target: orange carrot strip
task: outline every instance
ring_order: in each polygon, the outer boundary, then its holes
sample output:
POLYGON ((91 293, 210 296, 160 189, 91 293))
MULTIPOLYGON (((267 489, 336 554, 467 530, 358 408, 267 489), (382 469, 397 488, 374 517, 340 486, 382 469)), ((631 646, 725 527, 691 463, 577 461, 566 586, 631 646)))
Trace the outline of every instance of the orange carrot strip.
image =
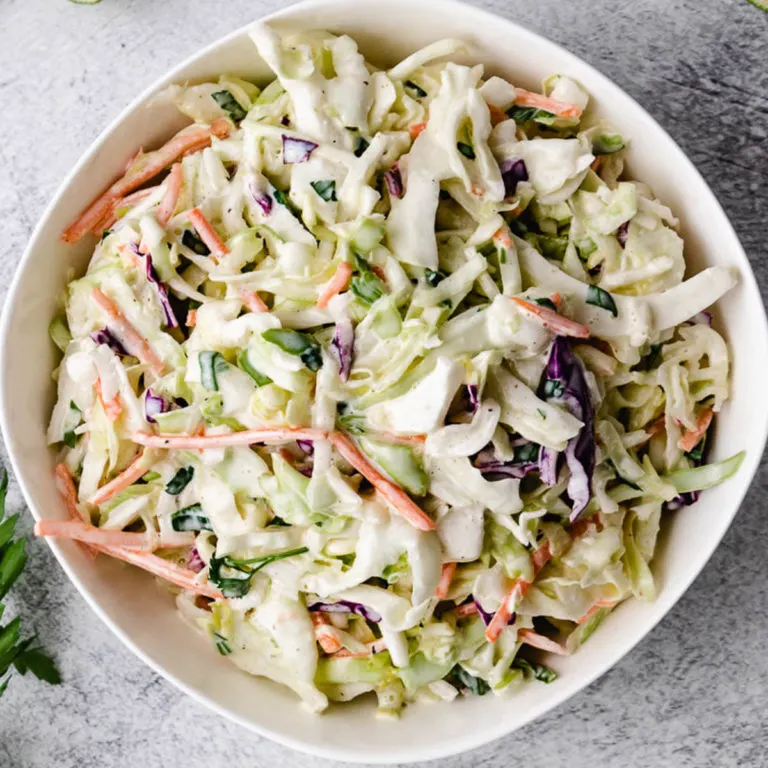
POLYGON ((333 632, 326 617, 319 613, 311 611, 310 615, 315 628, 315 637, 322 650, 327 654, 333 654, 342 649, 342 644, 333 632))
POLYGON ((501 634, 515 610, 517 604, 522 598, 527 590, 530 586, 530 582, 523 579, 517 579, 507 594, 499 608, 486 628, 485 633, 485 637, 489 643, 494 643, 501 634))
POLYGON ((665 417, 662 415, 653 422, 652 421, 651 425, 644 430, 651 436, 653 436, 661 431, 665 430, 665 417))
POLYGON ((90 231, 94 235, 101 236, 105 230, 110 228, 114 224, 118 217, 118 212, 124 208, 131 208, 138 204, 156 191, 157 187, 144 189, 138 190, 124 197, 115 200, 108 212, 90 231))
POLYGON ((172 167, 167 180, 167 187, 163 198, 158 209, 156 216, 157 221, 162 227, 166 227, 177 205, 183 181, 183 175, 181 163, 175 163, 172 167))
POLYGON ((86 523, 90 522, 88 514, 80 509, 78 505, 78 497, 72 476, 67 466, 63 462, 56 465, 54 472, 56 479, 57 489, 64 500, 66 505, 70 520, 81 521, 86 523))
POLYGON ((701 440, 707 431, 713 418, 713 411, 710 406, 701 411, 698 418, 696 426, 693 430, 687 430, 680 439, 678 443, 679 448, 685 452, 689 452, 695 448, 701 440))
POLYGON ((186 590, 218 600, 224 596, 210 583, 201 583, 197 581, 195 572, 175 564, 153 554, 141 552, 124 547, 100 545, 95 544, 94 549, 147 571, 186 590))
POLYGON ((400 435, 386 431, 381 431, 376 433, 376 436, 391 442, 400 442, 416 444, 424 444, 427 438, 427 434, 404 435, 400 435))
POLYGON ((319 308, 326 308, 332 298, 346 289, 354 271, 348 262, 341 262, 338 267, 333 277, 327 284, 319 298, 316 305, 319 308))
POLYGON ((112 399, 105 401, 102 391, 101 380, 97 377, 95 388, 97 396, 105 413, 110 421, 115 422, 119 418, 122 413, 123 409, 119 394, 116 394, 112 399))
POLYGON ((478 607, 476 602, 472 601, 458 606, 453 611, 459 616, 464 617, 477 614, 478 612, 478 607))
POLYGON ((539 634, 531 629, 522 629, 518 631, 518 638, 525 644, 552 653, 559 655, 568 655, 568 651, 563 646, 547 637, 539 634))
POLYGON ((614 607, 616 603, 612 601, 602 600, 598 600, 587 612, 576 621, 577 624, 583 624, 590 620, 598 611, 604 608, 610 608, 614 607))
POLYGON ((579 323, 562 316, 552 310, 518 297, 509 297, 517 306, 530 314, 540 321, 543 326, 552 332, 561 335, 577 338, 589 338, 590 334, 590 330, 588 326, 579 323))
POLYGON ((188 311, 185 323, 186 323, 187 327, 195 327, 196 325, 197 310, 191 309, 188 311))
POLYGON ((571 118, 580 118, 582 111, 578 106, 559 101, 543 95, 520 88, 516 88, 515 104, 521 106, 530 107, 546 111, 560 117, 571 118))
POLYGON ((495 126, 495 125, 508 119, 506 113, 501 109, 495 105, 489 103, 488 107, 490 116, 491 125, 495 126))
POLYGON ((221 239, 210 222, 198 208, 193 208, 187 213, 190 221, 196 230, 200 238, 209 249, 212 255, 217 259, 223 258, 230 252, 227 246, 221 239))
POLYGON ((187 152, 200 150, 210 145, 213 136, 224 138, 229 134, 231 127, 227 120, 221 119, 213 122, 209 127, 201 126, 191 126, 178 133, 162 147, 150 153, 137 155, 126 171, 124 176, 115 182, 92 203, 61 235, 62 240, 69 243, 75 243, 107 216, 117 200, 140 187, 176 161, 187 152))
POLYGON ((443 564, 441 576, 435 595, 438 599, 443 600, 446 598, 457 567, 457 562, 448 562, 443 564))
POLYGON ((427 127, 427 122, 425 121, 415 124, 411 125, 408 130, 411 138, 415 140, 427 127))
POLYGON ((261 429, 247 430, 224 434, 202 435, 160 434, 155 435, 142 432, 137 432, 132 435, 133 442, 151 448, 200 450, 217 447, 248 445, 259 443, 280 443, 295 440, 320 440, 327 439, 328 434, 321 430, 309 428, 267 427, 261 429))
POLYGON ((130 354, 135 355, 141 362, 150 366, 155 373, 162 375, 165 369, 164 363, 155 353, 147 341, 138 332, 122 312, 113 300, 108 297, 97 288, 92 288, 91 295, 93 300, 109 317, 112 324, 121 336, 121 340, 130 354))
POLYGON ((546 541, 532 554, 532 560, 534 571, 534 577, 536 576, 552 557, 548 541, 546 541))
POLYGON ((506 226, 502 226, 493 234, 492 238, 494 242, 496 242, 505 248, 510 248, 513 243, 511 236, 506 226))
POLYGON ((143 464, 144 455, 142 453, 122 472, 109 482, 97 490, 88 500, 92 505, 99 505, 112 498, 120 492, 134 483, 148 472, 148 467, 143 464))
POLYGON ((252 312, 257 313, 262 313, 269 312, 269 308, 256 291, 252 291, 245 289, 241 289, 239 292, 244 305, 252 312))
POLYGON ((62 521, 42 520, 35 523, 34 532, 36 536, 72 539, 89 544, 97 544, 107 546, 115 546, 148 552, 152 550, 152 542, 145 533, 137 533, 118 530, 107 530, 96 527, 77 520, 62 521))
POLYGON ((331 442, 344 459, 350 464, 374 486, 379 494, 403 517, 412 525, 419 530, 426 531, 435 530, 435 524, 401 488, 382 475, 368 460, 345 433, 335 432, 330 435, 331 442))

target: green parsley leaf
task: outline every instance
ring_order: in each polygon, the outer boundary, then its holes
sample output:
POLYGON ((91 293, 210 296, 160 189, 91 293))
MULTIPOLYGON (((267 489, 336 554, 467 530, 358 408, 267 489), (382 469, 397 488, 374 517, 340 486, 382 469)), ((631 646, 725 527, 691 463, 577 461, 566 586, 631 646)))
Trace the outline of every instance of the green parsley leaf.
POLYGON ((529 676, 531 676, 540 681, 548 684, 557 679, 557 674, 551 669, 545 666, 520 658, 516 658, 511 667, 521 670, 529 676))
POLYGON ((213 99, 230 117, 235 123, 239 122, 247 115, 246 111, 229 90, 223 90, 210 94, 213 99))
POLYGON ((319 197, 328 202, 333 202, 337 201, 336 190, 336 184, 335 180, 332 179, 328 180, 322 180, 310 182, 310 186, 312 187, 319 197))
POLYGON ((480 678, 473 676, 457 663, 451 670, 450 675, 456 679, 461 688, 465 689, 475 695, 482 696, 486 694, 490 691, 490 687, 486 681, 480 678))
POLYGON ((189 531, 213 530, 208 517, 204 513, 202 506, 198 503, 180 509, 171 515, 172 529, 180 532, 189 531))
POLYGON ((181 467, 170 480, 165 487, 165 492, 172 495, 176 495, 182 492, 193 478, 194 474, 194 466, 181 467))
POLYGON ((57 684, 61 682, 61 676, 54 661, 39 647, 35 647, 20 653, 14 660, 14 665, 18 672, 23 675, 29 670, 37 678, 50 684, 57 684))

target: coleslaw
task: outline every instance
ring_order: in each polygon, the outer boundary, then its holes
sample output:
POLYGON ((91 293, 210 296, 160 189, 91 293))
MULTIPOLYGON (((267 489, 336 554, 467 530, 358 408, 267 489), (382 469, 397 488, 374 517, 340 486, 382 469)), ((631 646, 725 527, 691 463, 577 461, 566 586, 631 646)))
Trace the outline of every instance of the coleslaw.
POLYGON ((193 122, 162 147, 134 157, 123 175, 66 229, 64 241, 98 238, 86 274, 70 282, 49 334, 63 353, 48 438, 57 453, 56 477, 70 520, 38 522, 37 534, 66 538, 149 571, 171 585, 181 616, 242 670, 289 686, 312 712, 374 691, 380 715, 396 715, 411 701, 454 700, 460 693, 507 695, 526 678, 551 683, 557 675, 540 657, 573 654, 609 613, 627 598, 653 599, 656 588, 650 566, 663 517, 736 472, 744 454, 707 464, 706 447, 713 420, 729 397, 729 352, 706 310, 738 281, 732 268, 712 267, 687 278, 678 220, 647 186, 622 175, 629 137, 589 117, 589 95, 565 73, 546 78, 538 94, 463 62, 470 52, 461 40, 440 40, 384 71, 367 64, 352 38, 319 31, 280 35, 266 25, 253 27, 253 42, 277 78, 263 89, 239 77, 174 86, 163 93, 193 122))

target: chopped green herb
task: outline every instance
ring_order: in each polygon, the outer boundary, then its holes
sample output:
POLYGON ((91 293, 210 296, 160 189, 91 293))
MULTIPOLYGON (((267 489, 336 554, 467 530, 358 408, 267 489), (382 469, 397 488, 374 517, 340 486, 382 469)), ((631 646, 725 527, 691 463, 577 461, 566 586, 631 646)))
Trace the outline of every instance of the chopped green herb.
POLYGON ((608 155, 618 152, 625 147, 625 143, 623 139, 620 135, 609 135, 603 134, 595 138, 592 145, 592 151, 595 156, 608 155))
POLYGON ((514 453, 514 462, 519 463, 535 462, 539 459, 540 447, 537 443, 527 443, 515 448, 514 453))
POLYGON ((540 416, 542 419, 546 420, 547 416, 546 412, 542 409, 541 408, 537 408, 537 412, 540 416))
POLYGON ((226 112, 235 123, 239 122, 246 116, 247 112, 235 98, 231 92, 227 90, 223 90, 212 93, 211 96, 216 103, 226 112))
POLYGON ((366 260, 356 254, 355 260, 359 273, 350 281, 350 289, 362 302, 369 306, 384 295, 384 285, 380 278, 375 274, 366 260))
POLYGON ((526 107, 514 105, 506 110, 506 115, 517 123, 524 123, 532 120, 545 125, 551 125, 558 118, 553 113, 532 107, 526 107))
POLYGON ((305 547, 300 547, 295 549, 275 554, 241 560, 227 556, 220 558, 212 556, 209 563, 209 578, 222 592, 225 597, 243 597, 248 593, 253 575, 263 568, 272 563, 290 557, 306 553, 309 549, 305 547), (223 566, 246 574, 242 577, 222 577, 221 572, 223 566))
POLYGON ((217 632, 213 632, 212 635, 216 648, 221 655, 224 656, 230 655, 232 653, 232 649, 228 642, 226 638, 217 632))
POLYGON ((252 378, 259 387, 272 383, 272 379, 269 377, 263 374, 251 365, 248 355, 248 349, 246 348, 241 353, 238 359, 239 367, 252 378))
POLYGON ((195 233, 190 230, 185 230, 182 236, 182 244, 198 255, 205 256, 210 255, 210 250, 207 246, 195 233))
POLYGON ((406 80, 403 85, 408 89, 414 92, 415 96, 418 98, 423 98, 427 97, 428 93, 417 84, 410 80, 406 80))
POLYGON ((70 448, 74 448, 79 437, 75 431, 82 423, 82 413, 74 401, 70 401, 68 412, 64 419, 64 425, 63 442, 70 448))
POLYGON ((557 308, 553 301, 548 298, 538 298, 533 300, 533 302, 539 305, 549 309, 556 312, 557 308))
POLYGON ((472 146, 464 142, 458 142, 457 147, 458 151, 465 157, 470 160, 474 160, 476 156, 475 152, 472 146))
POLYGON ((310 182, 311 186, 317 194, 320 197, 325 201, 331 202, 337 200, 336 193, 336 181, 331 179, 332 180, 323 180, 310 182))
POLYGON ((599 287, 594 285, 589 285, 588 287, 586 303, 607 310, 615 317, 618 315, 618 310, 614 300, 610 293, 599 287))
POLYGON ((706 445, 707 435, 705 434, 703 438, 699 442, 693 449, 685 454, 688 458, 697 463, 701 463, 703 460, 703 456, 706 445))
POLYGON ((475 695, 482 696, 486 694, 490 691, 490 687, 487 682, 480 678, 473 676, 457 663, 452 669, 450 674, 458 683, 460 688, 466 690, 475 695))
POLYGON ((516 658, 511 667, 521 670, 529 676, 531 676, 540 681, 548 684, 557 679, 557 674, 551 669, 545 666, 527 660, 522 658, 516 658))
POLYGON ((438 270, 437 271, 427 268, 425 271, 425 277, 427 282, 430 286, 435 287, 441 283, 446 277, 444 273, 438 270))
POLYGON ((274 344, 287 353, 299 356, 303 363, 314 373, 322 367, 322 357, 319 344, 310 336, 291 329, 274 328, 263 332, 262 337, 267 341, 274 344))
POLYGON ((180 532, 189 531, 213 530, 208 517, 204 514, 202 506, 198 503, 180 509, 171 515, 172 529, 180 532))
POLYGON ((182 492, 191 481, 194 475, 194 466, 187 466, 179 469, 167 484, 165 488, 165 492, 172 495, 176 495, 182 492))
POLYGON ((201 383, 207 389, 214 391, 218 391, 218 374, 222 373, 228 369, 228 364, 219 352, 211 351, 204 351, 199 353, 199 364, 201 376, 201 383))

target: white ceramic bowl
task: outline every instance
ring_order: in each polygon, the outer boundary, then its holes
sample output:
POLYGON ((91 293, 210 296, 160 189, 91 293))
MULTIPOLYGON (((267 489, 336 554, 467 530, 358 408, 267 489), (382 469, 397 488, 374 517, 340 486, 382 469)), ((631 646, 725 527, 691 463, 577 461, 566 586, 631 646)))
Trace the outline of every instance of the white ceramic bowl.
MULTIPOLYGON (((611 615, 576 656, 552 661, 561 677, 553 685, 527 685, 511 699, 468 698, 451 705, 413 706, 396 723, 375 720, 370 702, 336 707, 322 717, 303 713, 291 691, 241 673, 177 618, 172 598, 146 574, 104 557, 91 561, 72 543, 50 543, 66 572, 99 616, 136 654, 174 684, 218 712, 287 746, 335 759, 384 763, 438 758, 475 747, 513 731, 572 695, 616 663, 663 617, 701 570, 732 521, 760 460, 768 427, 768 402, 763 391, 768 364, 768 334, 762 302, 749 263, 721 207, 689 160, 653 119, 608 79, 563 49, 499 17, 447 0, 319 0, 290 7, 269 18, 281 24, 350 33, 370 60, 384 67, 423 45, 443 37, 461 37, 477 46, 473 59, 522 86, 536 87, 542 76, 556 71, 570 74, 586 86, 596 106, 631 142, 629 174, 648 183, 682 219, 690 273, 715 263, 737 266, 741 283, 720 302, 716 316, 733 353, 733 397, 718 420, 712 456, 720 459, 745 448, 748 455, 736 478, 704 494, 700 502, 670 518, 653 568, 661 588, 655 603, 630 600, 611 615)), ((146 92, 105 131, 65 181, 37 227, 17 272, 5 310, 2 331, 2 427, 16 475, 35 518, 66 518, 55 488, 44 434, 54 395, 50 373, 57 359, 46 329, 70 270, 83 272, 91 245, 66 246, 58 234, 118 174, 139 146, 156 146, 184 123, 172 107, 146 106, 149 96, 169 83, 234 72, 264 83, 269 75, 243 28, 196 55, 146 92)))

